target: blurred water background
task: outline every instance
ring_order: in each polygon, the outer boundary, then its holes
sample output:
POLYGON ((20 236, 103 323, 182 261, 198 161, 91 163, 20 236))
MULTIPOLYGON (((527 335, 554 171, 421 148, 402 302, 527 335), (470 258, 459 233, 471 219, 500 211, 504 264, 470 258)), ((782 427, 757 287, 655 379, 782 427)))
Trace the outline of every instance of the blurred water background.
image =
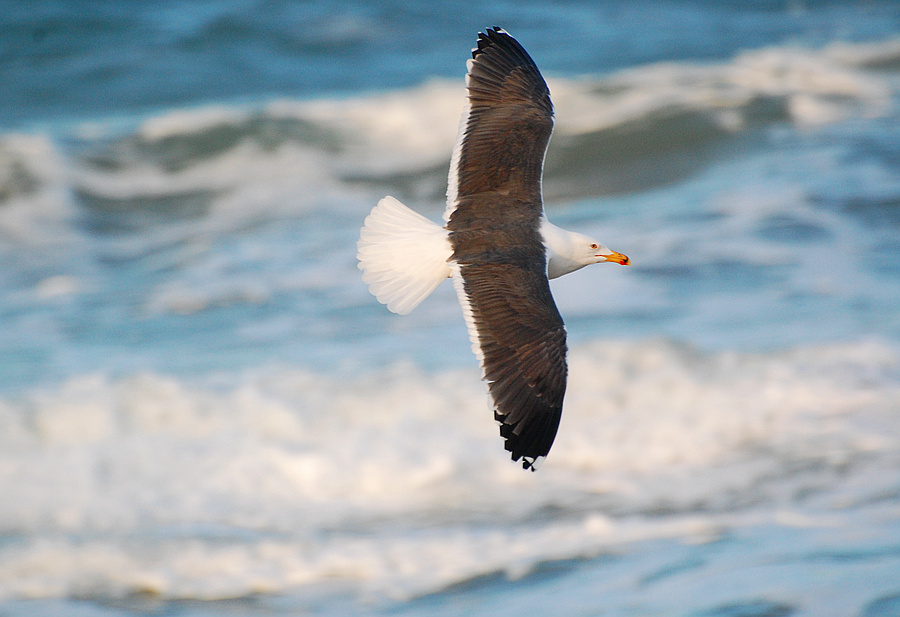
POLYGON ((789 0, 485 1, 477 3, 229 1, 59 2, 0 2, 0 613, 3 617, 179 615, 373 615, 900 616, 900 6, 892 0, 846 2, 789 0), (540 472, 530 475, 508 461, 490 413, 454 292, 446 284, 407 317, 392 315, 369 295, 356 270, 355 243, 363 218, 379 198, 390 193, 438 221, 464 94, 465 61, 480 29, 497 24, 520 39, 547 76, 558 114, 544 184, 548 216, 563 227, 585 231, 631 257, 633 267, 594 266, 553 282, 553 290, 570 332, 570 385, 558 441, 540 472))

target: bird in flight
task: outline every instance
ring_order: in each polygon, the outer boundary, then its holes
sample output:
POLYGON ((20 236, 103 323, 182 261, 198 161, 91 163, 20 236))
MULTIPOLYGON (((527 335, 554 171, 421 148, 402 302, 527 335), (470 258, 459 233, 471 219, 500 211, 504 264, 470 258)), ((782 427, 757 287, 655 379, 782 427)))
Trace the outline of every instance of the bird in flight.
POLYGON ((358 243, 358 265, 372 294, 396 314, 408 314, 444 280, 451 277, 460 302, 474 352, 479 361, 506 450, 527 469, 534 471, 548 454, 559 427, 567 378, 565 326, 550 291, 549 280, 595 263, 612 262, 628 266, 630 259, 583 234, 564 230, 550 223, 543 212, 541 184, 544 158, 553 127, 553 110, 549 90, 536 64, 521 45, 503 29, 495 27, 479 34, 466 75, 467 99, 451 160, 443 227, 436 224, 389 196, 382 199, 366 218, 358 243))

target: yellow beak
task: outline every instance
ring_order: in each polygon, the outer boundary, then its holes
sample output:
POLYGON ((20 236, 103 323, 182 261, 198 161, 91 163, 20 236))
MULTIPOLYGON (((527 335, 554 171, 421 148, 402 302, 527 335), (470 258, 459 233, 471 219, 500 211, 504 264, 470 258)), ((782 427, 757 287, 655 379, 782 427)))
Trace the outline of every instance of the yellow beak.
POLYGON ((620 253, 614 252, 611 254, 605 256, 607 262, 612 262, 617 263, 621 265, 630 265, 630 259, 625 255, 620 253))

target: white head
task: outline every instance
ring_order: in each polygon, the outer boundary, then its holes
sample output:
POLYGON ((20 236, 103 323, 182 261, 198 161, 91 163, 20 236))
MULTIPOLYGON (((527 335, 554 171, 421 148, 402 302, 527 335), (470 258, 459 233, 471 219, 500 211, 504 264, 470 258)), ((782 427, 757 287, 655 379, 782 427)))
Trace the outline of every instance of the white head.
POLYGON ((567 231, 553 225, 545 219, 542 223, 541 230, 548 255, 548 278, 555 278, 595 263, 611 262, 629 266, 629 258, 621 253, 614 252, 598 241, 583 234, 567 231))

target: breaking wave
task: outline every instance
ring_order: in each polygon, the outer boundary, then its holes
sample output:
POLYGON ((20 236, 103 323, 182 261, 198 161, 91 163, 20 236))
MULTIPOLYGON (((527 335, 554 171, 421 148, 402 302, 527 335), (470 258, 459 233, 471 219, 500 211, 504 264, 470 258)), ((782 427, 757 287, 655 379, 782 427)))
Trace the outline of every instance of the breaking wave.
POLYGON ((340 583, 357 592, 409 598, 495 571, 518 577, 545 562, 595 556, 628 541, 674 538, 701 542, 759 522, 760 512, 781 512, 784 524, 817 526, 877 509, 882 493, 900 481, 900 431, 895 410, 900 391, 900 356, 889 346, 872 341, 765 354, 703 353, 664 342, 626 343, 596 342, 574 349, 565 413, 557 442, 541 472, 529 475, 508 461, 474 369, 427 373, 405 364, 348 379, 292 369, 250 372, 237 381, 187 382, 169 375, 143 374, 117 380, 92 373, 0 403, 0 529, 0 599, 71 596, 121 597, 149 593, 162 598, 220 599, 260 593, 289 593, 305 586, 340 583))

